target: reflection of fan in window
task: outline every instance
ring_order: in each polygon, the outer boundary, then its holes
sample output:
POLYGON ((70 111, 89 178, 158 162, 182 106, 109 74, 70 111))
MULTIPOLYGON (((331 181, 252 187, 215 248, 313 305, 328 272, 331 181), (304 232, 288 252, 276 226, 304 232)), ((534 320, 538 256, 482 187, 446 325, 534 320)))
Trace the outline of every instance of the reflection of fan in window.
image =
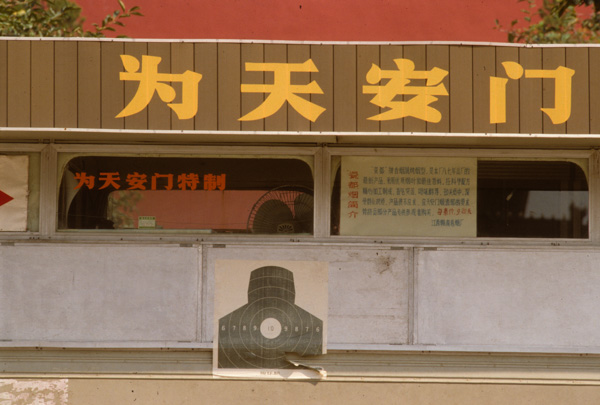
POLYGON ((61 194, 59 202, 59 229, 135 229, 139 227, 138 217, 153 217, 156 229, 186 229, 217 233, 311 233, 313 220, 312 173, 310 165, 304 160, 293 158, 246 157, 242 158, 216 157, 199 158, 100 156, 79 156, 68 161, 61 183, 61 194), (275 226, 265 228, 249 227, 249 216, 254 217, 253 208, 259 209, 257 201, 269 194, 269 189, 288 193, 285 197, 281 196, 260 209, 259 222, 264 223, 268 218, 277 222, 275 226), (179 182, 183 175, 197 179, 193 186, 179 182), (221 178, 222 182, 213 187, 206 182, 208 178, 221 178), (146 182, 133 184, 128 180, 132 174, 146 182), (84 177, 95 181, 84 183, 78 180, 84 177), (109 184, 104 180, 108 173, 113 181, 109 184), (290 184, 294 187, 284 187, 290 184))
POLYGON ((312 233, 313 227, 313 210, 314 202, 311 190, 288 186, 284 186, 270 191, 263 195, 254 205, 248 219, 248 230, 254 233, 266 234, 283 233, 312 233))

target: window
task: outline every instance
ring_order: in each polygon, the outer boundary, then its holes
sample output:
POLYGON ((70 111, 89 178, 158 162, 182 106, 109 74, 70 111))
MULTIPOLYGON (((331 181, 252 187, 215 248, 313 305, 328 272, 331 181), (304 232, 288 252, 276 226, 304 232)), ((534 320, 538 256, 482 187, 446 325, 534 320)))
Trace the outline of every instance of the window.
MULTIPOLYGON (((588 154, 575 153, 582 158, 556 158, 545 152, 538 152, 532 157, 506 157, 506 150, 500 157, 491 151, 457 153, 453 155, 441 150, 432 150, 431 156, 418 155, 411 151, 405 156, 394 156, 391 149, 377 156, 364 148, 359 155, 352 149, 340 148, 332 152, 331 218, 330 234, 344 236, 464 238, 555 238, 588 239, 589 233, 588 154)), ((97 153, 73 154, 61 152, 58 157, 64 168, 61 174, 58 205, 58 230, 106 230, 124 232, 158 232, 277 235, 286 234, 313 235, 315 204, 327 204, 325 200, 317 202, 313 198, 315 150, 293 149, 298 155, 277 155, 276 151, 244 150, 239 154, 214 154, 217 148, 196 155, 154 154, 136 155, 97 153)))
POLYGON ((313 191, 312 160, 290 157, 256 156, 229 157, 77 156, 68 161, 62 177, 59 200, 59 229, 174 230, 213 233, 240 233, 273 234, 282 233, 311 234, 313 230, 313 191))
POLYGON ((484 237, 578 238, 588 238, 588 189, 586 176, 582 168, 577 163, 566 161, 519 161, 479 160, 478 165, 477 235, 484 237))
POLYGON ((547 159, 496 159, 469 157, 446 157, 342 156, 336 161, 332 195, 331 230, 332 235, 366 236, 499 237, 542 238, 588 238, 588 203, 587 160, 547 159))

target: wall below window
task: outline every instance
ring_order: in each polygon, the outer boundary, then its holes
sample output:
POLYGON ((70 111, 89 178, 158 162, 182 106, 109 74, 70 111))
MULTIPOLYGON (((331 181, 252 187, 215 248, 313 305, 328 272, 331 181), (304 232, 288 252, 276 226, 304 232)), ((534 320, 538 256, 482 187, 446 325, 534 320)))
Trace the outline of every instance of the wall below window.
MULTIPOLYGON (((6 347, 28 347, 211 348, 213 339, 214 271, 218 261, 276 262, 328 262, 328 286, 327 343, 329 349, 392 350, 600 353, 600 329, 597 325, 595 311, 600 305, 600 278, 595 270, 600 253, 592 248, 564 248, 560 247, 511 249, 496 247, 474 247, 416 248, 409 246, 310 244, 196 245, 138 244, 77 244, 63 243, 41 244, 18 243, 0 247, 0 345, 6 347)), ((297 300, 308 294, 297 288, 297 300)))
POLYGON ((509 404, 515 405, 536 403, 553 404, 575 403, 582 404, 596 404, 600 399, 600 391, 599 387, 581 386, 539 386, 476 384, 422 384, 400 383, 393 384, 371 383, 324 383, 314 384, 281 382, 231 381, 212 382, 208 381, 154 381, 102 380, 97 381, 73 380, 70 386, 70 404, 98 405, 119 403, 139 403, 148 404, 169 403, 196 404, 199 398, 207 399, 212 404, 229 404, 238 402, 242 397, 245 404, 283 403, 290 404, 363 404, 368 401, 374 403, 442 404, 450 405, 509 404), (270 398, 277 398, 277 402, 270 402, 270 398), (106 395, 96 395, 100 391, 106 395))
POLYGON ((17 403, 36 403, 70 405, 133 404, 229 404, 239 402, 241 397, 248 404, 268 404, 281 402, 293 404, 364 404, 365 400, 387 403, 468 405, 493 404, 596 404, 600 399, 600 385, 597 356, 540 355, 532 356, 450 353, 442 355, 422 352, 409 354, 387 353, 337 353, 326 356, 328 361, 312 360, 329 371, 325 379, 309 381, 266 381, 214 378, 211 373, 210 353, 203 351, 104 351, 98 350, 78 351, 60 350, 22 350, 0 351, 3 370, 0 386, 3 399, 17 403))
POLYGON ((418 343, 436 345, 478 345, 539 348, 553 348, 568 352, 575 348, 586 348, 595 352, 600 345, 600 326, 597 321, 597 307, 600 303, 600 276, 597 265, 600 256, 598 251, 590 250, 548 249, 466 249, 440 248, 432 251, 417 249, 415 256, 417 280, 415 291, 417 313, 415 329, 418 343))

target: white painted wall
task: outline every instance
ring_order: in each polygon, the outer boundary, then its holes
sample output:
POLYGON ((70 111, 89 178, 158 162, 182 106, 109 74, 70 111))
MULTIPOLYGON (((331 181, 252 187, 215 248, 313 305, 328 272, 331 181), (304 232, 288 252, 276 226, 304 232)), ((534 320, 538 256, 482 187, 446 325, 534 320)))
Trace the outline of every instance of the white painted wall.
POLYGON ((600 253, 591 249, 509 249, 494 247, 453 247, 433 249, 409 248, 398 250, 386 246, 344 245, 229 245, 225 247, 133 244, 123 245, 77 244, 23 244, 0 246, 0 347, 62 345, 66 347, 113 346, 121 347, 210 346, 213 330, 214 267, 216 260, 329 261, 328 345, 362 348, 389 345, 400 348, 456 350, 483 347, 487 350, 536 348, 570 352, 600 352, 600 323, 597 316, 600 298, 600 253))
POLYGON ((438 345, 480 345, 560 347, 566 349, 576 347, 600 348, 600 253, 588 250, 543 249, 442 249, 427 251, 419 249, 416 253, 416 343, 438 345))
POLYGON ((110 246, 60 244, 31 246, 0 246, 0 340, 40 342, 64 341, 77 346, 78 342, 128 341, 134 345, 139 341, 166 341, 195 340, 198 335, 197 303, 200 283, 199 249, 162 246, 110 246))

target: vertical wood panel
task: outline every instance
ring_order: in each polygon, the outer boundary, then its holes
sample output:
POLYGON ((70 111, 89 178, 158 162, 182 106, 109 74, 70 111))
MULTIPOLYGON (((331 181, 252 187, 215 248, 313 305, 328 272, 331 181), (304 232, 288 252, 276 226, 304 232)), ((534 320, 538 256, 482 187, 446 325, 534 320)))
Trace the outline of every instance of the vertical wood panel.
MULTIPOLYGON (((540 109, 542 106, 542 79, 527 78, 523 77, 520 80, 520 133, 542 133, 543 128, 542 121, 542 112, 540 109)), ((525 69, 542 69, 542 52, 541 48, 519 48, 519 54, 520 64, 525 69)))
POLYGON ((571 114, 569 119, 566 124, 567 133, 576 134, 587 134, 590 130, 590 126, 589 105, 590 101, 589 92, 589 67, 588 48, 566 48, 566 67, 575 70, 572 80, 571 103, 571 114))
POLYGON ((54 127, 54 43, 49 41, 34 41, 31 45, 31 70, 31 123, 32 127, 54 127))
POLYGON ((450 46, 450 67, 452 72, 450 79, 450 127, 452 132, 461 133, 466 133, 473 132, 473 70, 472 47, 468 46, 450 46))
MULTIPOLYGON (((158 129, 167 130, 171 129, 171 109, 167 104, 167 103, 160 99, 159 95, 155 92, 147 108, 148 114, 148 125, 149 129, 158 129)), ((155 56, 162 58, 157 68, 159 73, 171 73, 171 43, 148 43, 148 55, 155 56)))
MULTIPOLYGON (((441 120, 437 123, 427 122, 427 131, 444 133, 450 131, 450 99, 449 95, 437 95, 438 100, 431 104, 431 107, 437 109, 441 114, 441 120)), ((427 64, 427 71, 437 67, 448 72, 450 67, 449 47, 441 45, 432 45, 427 47, 427 52, 426 56, 427 64)), ((449 91, 450 85, 450 72, 442 81, 447 91, 449 91)))
MULTIPOLYGON (((594 66, 600 65, 600 49, 573 47, 526 48, 447 45, 407 45, 401 46, 351 45, 217 44, 63 41, 1 41, 0 46, 0 125, 9 126, 157 129, 279 131, 323 131, 444 132, 513 133, 600 133, 600 76, 590 73, 594 66), (436 67, 450 72, 443 82, 450 96, 439 96, 430 106, 441 113, 441 122, 434 123, 412 117, 386 121, 376 121, 367 119, 387 110, 370 103, 373 95, 363 93, 367 73, 374 63, 384 70, 398 70, 393 59, 405 58, 415 62, 415 71, 429 71, 436 67), (203 75, 199 85, 199 109, 194 119, 182 120, 155 93, 148 107, 138 114, 122 119, 115 118, 137 91, 139 83, 119 81, 119 73, 125 70, 119 58, 124 53, 140 59, 143 54, 162 57, 158 72, 178 74, 190 69, 203 75), (273 83, 273 72, 246 72, 243 62, 302 63, 311 58, 319 71, 311 73, 292 72, 291 85, 301 85, 316 81, 325 94, 299 95, 326 110, 313 124, 286 102, 273 116, 260 120, 240 122, 239 118, 262 104, 268 93, 241 93, 240 84, 273 83), (555 79, 528 78, 508 79, 506 87, 506 123, 490 124, 490 77, 507 77, 503 61, 517 61, 525 70, 540 69, 551 71, 562 65, 573 69, 570 119, 565 123, 555 125, 541 108, 555 108, 555 79)), ((176 95, 174 102, 181 102, 181 83, 173 82, 176 95)), ((408 86, 424 86, 423 81, 412 79, 408 86)), ((415 95, 398 95, 397 99, 410 100, 415 95)), ((386 79, 376 85, 386 85, 386 79)))
POLYGON ((10 41, 8 44, 8 63, 7 74, 8 78, 7 89, 8 108, 7 119, 8 126, 17 127, 29 127, 31 123, 30 118, 30 68, 31 64, 30 55, 30 41, 10 41))
MULTIPOLYGON (((565 66, 565 48, 543 48, 542 53, 542 65, 544 70, 554 70, 559 66, 565 66)), ((554 79, 542 79, 542 88, 543 108, 555 108, 556 82, 554 79)), ((566 124, 553 124, 547 113, 543 113, 542 124, 543 124, 543 133, 566 133, 566 124)))
MULTIPOLYGON (((287 103, 285 103, 278 111, 264 119, 265 123, 265 131, 283 131, 287 130, 287 103)), ((287 45, 279 44, 275 45, 270 45, 265 47, 265 63, 287 63, 287 45)), ((265 72, 265 82, 268 84, 273 84, 273 72, 265 72)), ((270 96, 268 92, 265 96, 266 97, 270 96)))
POLYGON ((240 121, 237 120, 241 117, 240 84, 240 71, 245 68, 240 65, 240 45, 231 43, 222 43, 218 45, 218 130, 240 130, 240 121))
POLYGON ((311 45, 311 58, 317 67, 318 72, 311 73, 311 80, 315 80, 323 91, 323 94, 313 94, 309 97, 312 102, 326 109, 313 124, 311 122, 311 130, 316 131, 333 131, 333 127, 334 107, 333 102, 334 98, 333 77, 333 45, 311 45))
POLYGON ((496 125, 490 123, 490 77, 496 76, 496 56, 494 47, 482 47, 477 46, 473 48, 473 113, 474 123, 473 130, 477 133, 491 133, 496 132, 496 125))
MULTIPOLYGON (((290 131, 309 131, 310 127, 311 121, 300 114, 288 103, 287 108, 287 129, 290 131)), ((287 54, 288 63, 303 63, 310 59, 310 45, 288 45, 287 54)), ((303 72, 301 73, 292 73, 291 78, 292 85, 306 85, 310 83, 310 72, 303 72)), ((310 95, 306 94, 307 95, 298 95, 301 97, 310 101, 310 95)))
MULTIPOLYGON (((189 43, 176 42, 171 44, 171 74, 183 74, 186 70, 195 71, 194 62, 194 49, 193 44, 189 43)), ((172 129, 179 130, 194 130, 194 117, 181 120, 173 110, 171 112, 171 117, 172 129)), ((182 83, 172 82, 174 83, 168 83, 176 90, 176 97, 173 101, 173 103, 181 103, 183 94, 182 89, 182 83)), ((199 86, 196 87, 198 90, 199 86)))
POLYGON ((7 48, 8 41, 0 41, 0 126, 7 126, 7 106, 8 102, 7 97, 7 65, 8 61, 7 48))
POLYGON ((334 131, 356 131, 356 46, 350 45, 340 45, 334 47, 334 110, 334 131))
POLYGON ((77 104, 77 43, 69 41, 57 41, 55 44, 55 55, 54 59, 55 67, 55 96, 54 100, 55 106, 55 126, 62 128, 77 128, 77 104))
POLYGON ((110 49, 105 42, 103 48, 103 104, 103 127, 117 127, 116 124, 123 128, 123 122, 116 122, 124 119, 124 127, 127 129, 148 129, 148 109, 146 108, 139 112, 130 116, 120 119, 114 118, 134 97, 139 87, 139 82, 127 81, 123 81, 119 80, 119 72, 125 71, 120 58, 121 54, 129 55, 134 57, 141 63, 142 56, 148 54, 147 43, 137 42, 125 42, 123 48, 112 43, 110 49), (109 70, 109 74, 110 87, 106 83, 105 70, 109 70), (105 114, 106 109, 110 109, 110 114, 105 114))
MULTIPOLYGON (((590 133, 595 134, 600 134, 600 75, 596 74, 589 74, 589 81, 590 113, 590 133)), ((589 58, 590 66, 593 67, 600 66, 600 48, 593 47, 589 49, 589 58)))
POLYGON ((100 47, 100 42, 89 42, 78 42, 78 126, 81 128, 99 128, 101 124, 100 114, 101 110, 101 76, 100 72, 101 68, 100 47))
MULTIPOLYGON (((394 59, 403 59, 403 47, 400 45, 390 45, 388 46, 381 46, 380 53, 380 67, 384 70, 396 70, 398 69, 394 59)), ((402 132, 404 127, 404 119, 400 118, 398 119, 381 121, 380 126, 381 131, 386 132, 402 132)), ((385 111, 389 109, 381 109, 385 111)))
MULTIPOLYGON (((264 84, 265 72, 246 71, 245 67, 245 62, 256 63, 260 63, 264 62, 264 44, 241 44, 241 83, 246 84, 264 84)), ((263 93, 241 93, 241 117, 252 111, 262 104, 266 95, 263 93)), ((241 121, 241 129, 247 131, 264 131, 264 119, 250 121, 241 121)))
POLYGON ((217 126, 218 112, 217 108, 218 104, 217 85, 218 81, 217 74, 217 43, 199 43, 195 45, 195 70, 203 75, 202 79, 199 84, 199 96, 198 113, 195 119, 195 130, 216 130, 217 126))
MULTIPOLYGON (((499 133, 518 133, 520 126, 520 80, 508 79, 506 87, 506 122, 496 124, 498 134, 499 133)), ((505 69, 502 65, 502 62, 510 61, 519 63, 519 48, 503 47, 496 47, 496 77, 508 78, 505 69)))
MULTIPOLYGON (((126 85, 136 90, 139 86, 139 82, 128 82, 127 84, 120 80, 120 73, 125 71, 121 60, 120 55, 126 54, 123 43, 115 42, 103 42, 101 45, 101 92, 102 96, 101 103, 101 122, 102 128, 109 128, 120 129, 124 128, 125 122, 135 122, 144 119, 144 126, 132 126, 137 129, 146 129, 145 117, 146 109, 141 112, 125 118, 115 118, 125 107, 124 88, 126 85)), ((137 60, 141 62, 141 58, 137 60)))
MULTIPOLYGON (((356 85, 357 95, 356 93, 357 107, 357 131, 376 132, 380 130, 380 121, 367 119, 380 114, 380 107, 370 102, 373 97, 373 94, 363 94, 363 85, 367 84, 366 77, 367 73, 373 65, 381 66, 379 46, 375 45, 358 45, 356 50, 357 54, 356 62, 357 66, 356 85)), ((383 85, 383 83, 379 83, 378 85, 383 85)))
MULTIPOLYGON (((404 47, 404 58, 412 61, 415 66, 415 70, 423 71, 427 69, 426 55, 427 51, 426 46, 422 45, 408 45, 404 47)), ((404 132, 425 132, 427 129, 427 125, 426 121, 413 117, 403 118, 404 124, 404 132)), ((423 86, 425 81, 418 81, 412 80, 407 86, 423 86)), ((412 99, 415 95, 406 95, 401 97, 403 101, 407 102, 412 99)))

